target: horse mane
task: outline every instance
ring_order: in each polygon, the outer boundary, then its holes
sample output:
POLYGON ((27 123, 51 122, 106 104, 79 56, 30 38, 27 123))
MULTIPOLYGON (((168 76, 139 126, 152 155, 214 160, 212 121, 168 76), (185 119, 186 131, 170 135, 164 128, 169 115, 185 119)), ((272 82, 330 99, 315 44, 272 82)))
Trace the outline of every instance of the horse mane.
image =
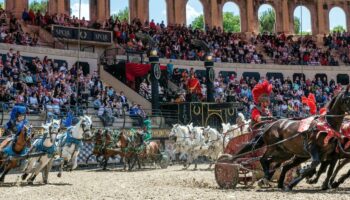
POLYGON ((342 94, 344 93, 342 92, 340 92, 334 96, 329 103, 326 104, 327 111, 328 110, 330 110, 334 105, 337 101, 341 95, 342 94))

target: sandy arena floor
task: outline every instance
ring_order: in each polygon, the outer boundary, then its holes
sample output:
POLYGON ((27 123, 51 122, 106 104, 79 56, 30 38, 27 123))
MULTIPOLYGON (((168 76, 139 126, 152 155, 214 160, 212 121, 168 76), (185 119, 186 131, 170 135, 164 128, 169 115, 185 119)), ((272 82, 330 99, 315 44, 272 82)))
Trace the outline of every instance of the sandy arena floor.
MULTIPOLYGON (((50 175, 50 184, 46 185, 36 182, 33 187, 23 183, 14 183, 19 179, 18 175, 9 175, 6 179, 6 184, 0 186, 0 199, 5 200, 16 199, 45 200, 58 199, 62 200, 83 199, 159 199, 163 200, 170 199, 203 199, 207 200, 212 199, 252 199, 256 200, 291 199, 313 200, 320 199, 335 199, 339 200, 344 199, 350 199, 350 181, 348 181, 338 190, 320 191, 319 184, 315 186, 309 186, 303 182, 300 186, 296 187, 294 192, 285 192, 275 189, 244 188, 240 186, 235 190, 219 190, 214 178, 214 171, 204 170, 208 165, 201 165, 197 171, 190 170, 184 171, 181 166, 172 166, 165 170, 159 169, 145 169, 141 171, 125 172, 119 169, 115 169, 107 171, 93 170, 80 170, 69 173, 64 173, 62 178, 58 179, 55 172, 50 175)), ((37 181, 41 181, 41 175, 37 177, 37 181)))

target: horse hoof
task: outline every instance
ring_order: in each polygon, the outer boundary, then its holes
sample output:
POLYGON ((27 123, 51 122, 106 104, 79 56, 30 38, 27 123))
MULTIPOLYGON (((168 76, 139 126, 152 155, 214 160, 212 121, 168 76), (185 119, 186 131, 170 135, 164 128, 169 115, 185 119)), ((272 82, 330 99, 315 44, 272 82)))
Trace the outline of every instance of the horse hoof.
POLYGON ((264 178, 260 179, 258 182, 258 186, 262 188, 271 187, 271 185, 270 185, 268 180, 264 178))
POLYGON ((28 183, 27 181, 28 185, 33 185, 33 181, 28 181, 28 183))
POLYGON ((311 184, 316 184, 318 182, 314 179, 308 179, 306 182, 306 183, 311 184))
POLYGON ((280 189, 284 189, 284 184, 278 184, 277 188, 278 187, 280 189))
POLYGON ((283 191, 287 192, 291 192, 292 190, 293 189, 289 186, 285 186, 283 189, 283 191))
POLYGON ((61 172, 60 174, 59 172, 57 175, 58 178, 61 178, 62 176, 61 172))
POLYGON ((334 188, 338 188, 340 184, 337 182, 335 182, 331 184, 331 187, 334 188))
POLYGON ((323 190, 324 191, 329 189, 327 185, 326 186, 322 185, 321 190, 323 190))
POLYGON ((42 182, 46 185, 47 183, 48 185, 48 181, 46 180, 42 182))
POLYGON ((27 175, 26 173, 22 175, 21 178, 23 180, 25 180, 27 178, 28 174, 27 175))

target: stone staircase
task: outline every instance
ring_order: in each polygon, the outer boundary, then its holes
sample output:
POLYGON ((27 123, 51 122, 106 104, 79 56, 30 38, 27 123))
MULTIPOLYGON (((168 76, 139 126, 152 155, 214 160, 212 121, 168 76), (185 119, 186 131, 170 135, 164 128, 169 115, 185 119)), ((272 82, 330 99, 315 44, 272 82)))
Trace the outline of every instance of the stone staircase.
POLYGON ((64 49, 64 44, 59 41, 53 37, 51 33, 39 26, 30 25, 23 22, 24 21, 19 21, 20 24, 23 31, 23 32, 28 33, 29 33, 32 35, 37 35, 38 37, 38 45, 41 46, 48 46, 53 48, 64 49))
POLYGON ((267 55, 262 44, 257 44, 256 46, 256 50, 259 54, 263 55, 263 58, 266 62, 266 64, 274 64, 274 60, 269 56, 267 55))

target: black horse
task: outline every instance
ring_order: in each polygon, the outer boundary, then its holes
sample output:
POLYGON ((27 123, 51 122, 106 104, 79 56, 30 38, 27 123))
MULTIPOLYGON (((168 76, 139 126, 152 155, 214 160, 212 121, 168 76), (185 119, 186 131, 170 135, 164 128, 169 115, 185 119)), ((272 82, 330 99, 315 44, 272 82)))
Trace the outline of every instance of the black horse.
MULTIPOLYGON (((317 117, 309 124, 309 128, 302 132, 298 131, 302 121, 301 120, 285 119, 278 120, 270 124, 248 144, 243 147, 236 155, 243 154, 265 146, 268 148, 260 160, 265 175, 261 182, 266 184, 272 177, 276 168, 286 161, 290 160, 283 167, 278 183, 278 187, 286 190, 290 190, 306 177, 312 176, 315 172, 316 167, 322 162, 320 161, 336 162, 333 155, 338 144, 338 138, 333 138, 329 140, 327 145, 325 145, 325 139, 327 136, 327 132, 320 128, 319 125, 322 121, 325 126, 339 132, 344 116, 344 114, 350 110, 350 100, 349 85, 346 90, 341 92, 333 98, 327 106, 328 111, 327 116, 321 117, 317 117), (311 164, 301 171, 299 176, 286 186, 284 186, 284 181, 286 173, 291 169, 297 166, 311 158, 311 164), (275 167, 271 171, 270 166, 273 162, 275 167)), ((329 182, 329 179, 324 182, 329 182)), ((335 164, 331 163, 333 167, 335 164)))

